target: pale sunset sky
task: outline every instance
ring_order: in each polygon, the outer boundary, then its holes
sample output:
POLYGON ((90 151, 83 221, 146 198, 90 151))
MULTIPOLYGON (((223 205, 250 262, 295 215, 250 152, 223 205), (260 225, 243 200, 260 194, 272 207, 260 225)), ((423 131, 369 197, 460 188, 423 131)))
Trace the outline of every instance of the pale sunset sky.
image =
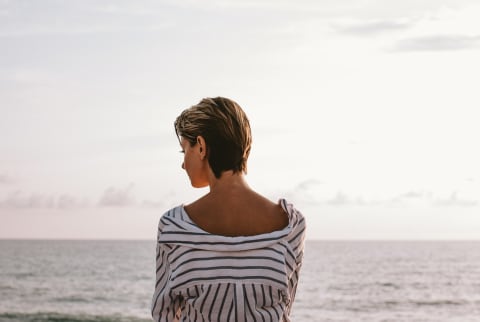
POLYGON ((156 1, 18 1, 0 0, 0 238, 101 239, 155 239, 159 217, 169 208, 195 200, 209 189, 194 190, 181 167, 182 157, 173 126, 174 119, 184 109, 199 102, 203 97, 224 96, 237 100, 249 117, 254 138, 247 179, 252 188, 274 200, 284 197, 306 215, 309 239, 480 239, 480 2, 473 0, 369 0, 285 1, 280 0, 156 1))

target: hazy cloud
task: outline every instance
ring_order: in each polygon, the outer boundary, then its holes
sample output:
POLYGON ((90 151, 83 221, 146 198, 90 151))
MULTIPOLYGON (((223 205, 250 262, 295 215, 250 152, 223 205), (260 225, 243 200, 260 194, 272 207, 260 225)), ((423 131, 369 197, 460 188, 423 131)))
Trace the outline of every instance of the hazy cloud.
POLYGON ((67 27, 67 26, 60 28, 53 26, 29 27, 27 26, 17 30, 6 30, 0 31, 0 37, 12 37, 27 36, 62 35, 66 36, 73 35, 77 35, 92 34, 96 33, 100 34, 102 33, 107 34, 111 33, 134 32, 139 32, 158 31, 165 30, 172 26, 169 24, 158 23, 145 26, 129 27, 109 25, 93 24, 95 25, 85 26, 81 25, 74 27, 67 27))
POLYGON ((54 208, 54 200, 52 196, 45 195, 39 194, 26 194, 19 190, 10 193, 2 203, 3 208, 54 208))
POLYGON ((173 192, 167 193, 157 200, 144 199, 143 201, 137 202, 134 196, 134 184, 132 183, 123 188, 110 187, 105 190, 98 199, 97 204, 93 203, 86 197, 72 195, 67 193, 55 194, 29 193, 19 190, 8 192, 3 199, 0 196, 0 209, 61 209, 59 210, 86 208, 102 207, 133 207, 156 208, 166 208, 173 204, 175 195, 173 192))
MULTIPOLYGON (((150 2, 148 7, 143 3, 139 1, 137 2, 117 3, 112 3, 100 4, 91 8, 92 10, 97 12, 115 15, 122 15, 145 16, 150 16, 158 13, 160 7, 151 6, 156 3, 150 2), (158 10, 152 10, 156 8, 158 10)), ((161 3, 156 4, 161 6, 161 3)))
POLYGON ((476 206, 480 203, 476 200, 473 200, 459 197, 459 193, 455 190, 448 198, 440 199, 433 201, 433 205, 436 206, 445 206, 449 207, 452 206, 467 207, 471 207, 476 206))
POLYGON ((432 193, 428 191, 419 191, 414 190, 399 194, 388 200, 382 201, 378 201, 378 203, 388 206, 392 206, 396 207, 401 206, 401 207, 408 206, 423 204, 429 204, 432 197, 432 193))
POLYGON ((61 209, 82 208, 88 206, 88 200, 76 198, 67 194, 62 194, 58 196, 48 194, 32 193, 28 194, 20 190, 10 192, 0 204, 0 208, 17 209, 49 208, 54 209, 61 209))
POLYGON ((103 194, 100 198, 98 205, 101 206, 109 206, 122 207, 131 206, 135 204, 135 200, 133 195, 133 191, 134 185, 130 183, 127 187, 123 188, 118 188, 110 187, 105 190, 103 194))
POLYGON ((480 48, 480 35, 471 36, 463 35, 436 35, 432 36, 428 36, 404 39, 397 42, 392 51, 408 52, 413 51, 444 51, 459 50, 480 48))
POLYGON ((311 179, 299 183, 294 189, 289 192, 281 193, 287 198, 298 203, 307 204, 315 206, 336 206, 340 207, 349 206, 390 207, 414 207, 418 206, 425 207, 437 207, 441 206, 458 207, 472 207, 480 205, 480 201, 465 197, 456 191, 447 197, 437 197, 432 191, 424 190, 410 190, 390 197, 386 196, 384 198, 374 197, 369 198, 363 195, 341 190, 334 191, 331 187, 315 179, 311 179))
POLYGON ((323 184, 320 180, 314 179, 311 179, 300 182, 296 187, 296 189, 299 190, 303 191, 316 186, 319 185, 323 184))
POLYGON ((322 189, 323 187, 323 183, 317 179, 312 178, 299 182, 291 191, 278 191, 272 194, 271 198, 273 199, 280 195, 289 200, 295 200, 302 203, 307 204, 320 204, 321 202, 320 200, 323 195, 322 189))
POLYGON ((0 185, 8 185, 13 183, 14 181, 12 177, 6 174, 0 174, 0 185))
POLYGON ((349 196, 345 193, 341 191, 338 191, 334 197, 326 200, 326 204, 336 206, 360 205, 362 206, 367 204, 361 197, 353 198, 349 196))
POLYGON ((421 198, 425 195, 421 192, 411 191, 406 193, 405 193, 400 196, 402 198, 421 198))
POLYGON ((366 36, 370 36, 382 33, 403 30, 410 28, 413 24, 411 22, 399 21, 371 21, 369 22, 340 23, 333 24, 332 27, 337 31, 341 33, 355 35, 366 36))
POLYGON ((410 191, 399 195, 387 201, 377 201, 377 203, 389 206, 413 206, 418 205, 438 207, 446 206, 447 207, 471 207, 479 205, 479 203, 477 200, 461 197, 459 192, 457 191, 452 192, 448 197, 436 197, 434 193, 430 191, 410 191))
POLYGON ((56 200, 56 208, 62 209, 83 208, 88 206, 88 201, 85 199, 79 200, 76 198, 70 195, 66 194, 61 194, 63 195, 58 196, 56 200))
POLYGON ((402 194, 400 194, 398 198, 403 199, 407 199, 411 200, 418 199, 429 199, 432 197, 432 193, 427 191, 409 191, 402 194))
POLYGON ((405 206, 419 204, 423 204, 429 206, 434 206, 463 207, 470 207, 478 205, 479 203, 477 200, 461 197, 459 192, 457 191, 452 192, 448 197, 437 197, 430 191, 409 191, 394 198, 389 201, 390 205, 400 205, 405 206))
POLYGON ((11 1, 0 5, 0 15, 5 17, 0 23, 0 37, 9 37, 35 35, 73 35, 136 31, 153 31, 164 30, 172 25, 169 15, 171 9, 163 3, 150 2, 142 5, 133 3, 112 4, 100 5, 95 2, 87 1, 74 2, 44 1, 40 2, 36 1, 11 1))

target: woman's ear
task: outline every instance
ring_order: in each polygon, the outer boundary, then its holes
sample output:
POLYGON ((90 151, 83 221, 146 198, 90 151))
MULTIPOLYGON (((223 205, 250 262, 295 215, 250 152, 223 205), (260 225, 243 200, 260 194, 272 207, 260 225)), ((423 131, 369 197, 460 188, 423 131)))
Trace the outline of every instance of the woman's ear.
POLYGON ((200 156, 202 160, 206 157, 207 152, 207 148, 205 140, 202 136, 197 136, 197 143, 199 150, 200 156))

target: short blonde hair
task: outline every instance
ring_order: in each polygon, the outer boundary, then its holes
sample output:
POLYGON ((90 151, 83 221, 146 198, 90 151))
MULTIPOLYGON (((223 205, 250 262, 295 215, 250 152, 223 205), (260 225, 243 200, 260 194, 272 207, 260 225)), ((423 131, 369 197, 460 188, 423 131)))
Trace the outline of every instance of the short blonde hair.
POLYGON ((245 113, 237 103, 227 98, 221 97, 215 98, 204 98, 197 104, 183 111, 177 118, 174 123, 177 137, 186 139, 193 147, 197 142, 197 137, 202 136, 205 140, 207 147, 207 157, 211 168, 216 178, 220 178, 223 171, 231 170, 235 173, 242 172, 246 172, 247 166, 247 160, 250 152, 252 140, 249 121, 245 113))

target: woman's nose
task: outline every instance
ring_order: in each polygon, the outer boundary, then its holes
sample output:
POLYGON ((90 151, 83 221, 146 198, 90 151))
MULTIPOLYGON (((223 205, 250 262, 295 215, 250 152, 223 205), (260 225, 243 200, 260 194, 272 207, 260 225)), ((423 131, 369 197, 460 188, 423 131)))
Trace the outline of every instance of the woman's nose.
POLYGON ((184 168, 185 170, 185 166, 183 161, 181 166, 183 170, 184 168))

